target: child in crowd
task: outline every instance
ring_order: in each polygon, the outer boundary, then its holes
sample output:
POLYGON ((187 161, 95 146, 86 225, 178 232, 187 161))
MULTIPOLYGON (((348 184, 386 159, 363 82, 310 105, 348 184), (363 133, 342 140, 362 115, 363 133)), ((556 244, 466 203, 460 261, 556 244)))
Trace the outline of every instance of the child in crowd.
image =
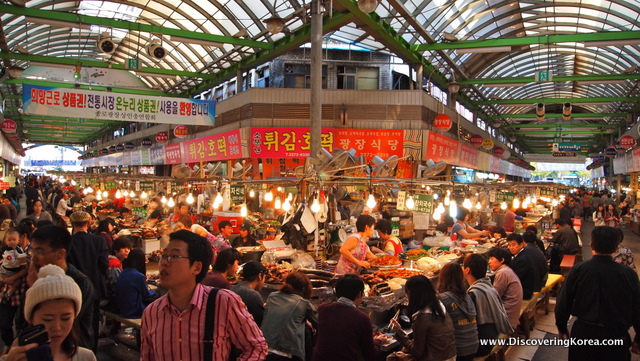
POLYGON ((10 229, 5 235, 1 251, 2 256, 0 268, 0 293, 1 299, 9 299, 16 289, 16 287, 12 284, 15 280, 17 273, 26 268, 26 262, 27 256, 19 245, 19 233, 14 229, 10 229), (8 278, 11 282, 5 282, 8 278))

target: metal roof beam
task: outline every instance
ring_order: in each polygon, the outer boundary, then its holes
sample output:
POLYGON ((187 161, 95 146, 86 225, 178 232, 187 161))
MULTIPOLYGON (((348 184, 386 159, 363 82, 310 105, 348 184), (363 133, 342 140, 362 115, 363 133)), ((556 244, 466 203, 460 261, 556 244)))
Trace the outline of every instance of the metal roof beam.
MULTIPOLYGON (((611 134, 606 130, 592 130, 588 131, 568 130, 563 130, 561 134, 573 134, 578 135, 582 134, 586 135, 607 134, 611 134)), ((526 130, 513 130, 517 134, 542 135, 549 135, 549 137, 555 137, 554 133, 547 130, 538 131, 526 130)))
MULTIPOLYGON (((555 82, 578 81, 576 82, 584 81, 617 80, 636 79, 640 79, 640 74, 634 73, 628 73, 630 74, 584 75, 559 76, 554 75, 551 82, 555 82)), ((531 83, 535 82, 535 77, 531 76, 532 77, 516 77, 494 78, 486 78, 462 80, 458 81, 459 83, 464 85, 477 84, 498 84, 496 85, 504 84, 531 83)), ((584 84, 585 86, 591 84, 584 84)))
MULTIPOLYGON (((63 58, 50 56, 30 55, 13 52, 0 52, 0 58, 9 59, 29 61, 36 61, 46 63, 68 65, 71 70, 79 61, 83 67, 109 68, 110 69, 127 70, 123 64, 112 63, 87 59, 67 58, 63 58)), ((211 79, 215 76, 211 74, 170 69, 166 69, 154 67, 141 67, 141 69, 136 71, 153 74, 168 75, 207 79, 211 79)))
POLYGON ((565 123, 563 124, 504 124, 499 128, 550 128, 554 129, 559 128, 590 128, 609 127, 612 125, 608 124, 597 123, 589 124, 575 124, 565 123))
POLYGON ((430 44, 417 44, 410 47, 414 50, 419 51, 426 51, 452 49, 484 48, 489 47, 519 46, 534 45, 534 44, 545 45, 559 43, 577 43, 575 42, 585 43, 586 47, 590 41, 613 41, 628 40, 634 43, 640 39, 640 31, 613 31, 609 32, 603 32, 561 35, 550 35, 510 38, 506 38, 479 40, 471 40, 430 44))
POLYGON ((531 106, 536 103, 557 104, 566 102, 573 103, 583 103, 606 102, 640 102, 640 97, 598 97, 586 98, 557 98, 553 99, 545 98, 521 99, 495 99, 484 101, 477 101, 476 104, 480 105, 503 104, 507 105, 510 104, 516 104, 520 105, 531 102, 531 106))
POLYGON ((0 13, 5 13, 40 18, 47 20, 54 20, 70 22, 74 23, 96 25, 106 27, 130 30, 181 37, 190 39, 208 41, 265 49, 273 49, 274 43, 256 41, 252 40, 219 35, 189 31, 167 27, 107 18, 84 15, 76 13, 64 12, 6 5, 0 3, 0 13))
MULTIPOLYGON (((121 88, 79 84, 78 89, 90 90, 107 91, 115 93, 133 94, 142 95, 176 97, 176 94, 169 94, 161 92, 148 90, 143 90, 127 88, 121 88)), ((6 84, 27 84, 44 86, 48 87, 69 88, 75 88, 76 84, 74 83, 69 83, 45 81, 26 79, 8 79, 3 82, 6 84)))
MULTIPOLYGON (((629 113, 572 113, 570 118, 584 118, 617 117, 626 117, 629 113)), ((494 118, 537 118, 536 114, 528 114, 503 114, 494 116, 494 118)), ((555 114, 545 113, 545 118, 561 118, 564 116, 561 114, 555 114)))

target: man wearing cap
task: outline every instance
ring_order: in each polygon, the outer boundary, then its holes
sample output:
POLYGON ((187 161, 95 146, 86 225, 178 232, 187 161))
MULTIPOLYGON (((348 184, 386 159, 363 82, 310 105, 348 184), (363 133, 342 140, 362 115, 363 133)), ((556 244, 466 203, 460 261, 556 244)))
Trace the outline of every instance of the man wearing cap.
POLYGON ((259 292, 262 288, 264 284, 268 270, 263 266, 261 262, 255 261, 250 261, 244 265, 241 273, 242 281, 240 281, 233 286, 231 290, 240 296, 240 297, 247 307, 248 311, 253 317, 257 325, 261 325, 264 312, 264 301, 259 292))
MULTIPOLYGON (((97 310, 99 308, 101 299, 107 299, 108 295, 106 282, 109 263, 108 259, 109 251, 106 243, 103 237, 87 233, 91 217, 89 213, 82 211, 71 213, 70 220, 73 229, 71 240, 71 246, 67 258, 68 262, 74 265, 90 279, 96 291, 96 297, 94 301, 94 305, 96 309, 94 323, 94 328, 97 335, 99 328, 99 318, 97 310)), ((94 349, 92 344, 90 348, 94 349)))

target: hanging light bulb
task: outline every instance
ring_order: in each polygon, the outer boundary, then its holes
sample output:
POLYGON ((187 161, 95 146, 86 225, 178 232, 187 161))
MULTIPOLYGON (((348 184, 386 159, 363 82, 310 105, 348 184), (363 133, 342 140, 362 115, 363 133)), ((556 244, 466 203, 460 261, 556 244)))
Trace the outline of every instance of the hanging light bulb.
POLYGON ((135 198, 136 196, 135 191, 132 190, 129 194, 130 199, 131 198, 135 198))
POLYGON ((77 186, 75 185, 77 184, 75 180, 72 179, 71 181, 71 185, 73 186, 77 186))
POLYGON ((143 191, 140 196, 142 199, 147 199, 148 197, 147 193, 144 191, 143 191))
POLYGON ((272 192, 270 191, 272 190, 269 190, 265 193, 264 200, 269 202, 273 201, 274 197, 272 192))
POLYGON ((516 209, 520 207, 520 202, 519 198, 515 197, 513 201, 513 208, 516 209))
POLYGON ((371 210, 372 209, 376 206, 377 203, 373 194, 371 193, 370 193, 366 202, 367 208, 368 206, 371 210))
POLYGON ((167 203, 167 206, 171 208, 175 206, 175 202, 173 198, 174 197, 170 197, 167 203))
POLYGON ((413 210, 415 208, 415 204, 414 199, 412 195, 410 195, 407 200, 406 203, 406 208, 410 210, 413 210))
POLYGON ((439 196, 436 192, 435 194, 434 192, 433 197, 434 200, 438 200, 439 196))
POLYGON ((463 207, 470 210, 472 208, 472 204, 470 199, 469 198, 465 198, 462 204, 463 207))
POLYGON ((558 205, 558 201, 555 199, 553 199, 552 202, 553 207, 556 207, 558 205))
POLYGON ((443 213, 445 212, 445 209, 442 202, 440 202, 437 208, 437 211, 442 214, 443 213))
POLYGON ((531 203, 532 200, 530 195, 527 195, 525 199, 526 204, 527 203, 531 203))
POLYGON ((445 206, 449 206, 451 202, 450 198, 448 196, 444 198, 444 204, 445 206))
POLYGON ((100 201, 104 198, 102 198, 102 194, 101 192, 97 192, 96 197, 97 200, 100 201))
POLYGON ((246 217, 248 213, 247 209, 246 204, 244 204, 241 206, 240 213, 242 217, 246 217))
POLYGON ((223 202, 223 198, 221 194, 222 192, 219 191, 216 196, 214 200, 214 203, 218 205, 219 205, 223 202))
POLYGON ((482 206, 480 202, 477 202, 475 207, 477 210, 481 210, 482 208, 482 206))
POLYGON ((284 200, 286 201, 282 204, 282 209, 287 212, 292 208, 291 205, 289 198, 288 198, 284 200))
POLYGON ((529 202, 527 202, 526 198, 525 200, 522 204, 522 208, 525 209, 527 209, 529 206, 529 202))
POLYGON ((118 189, 115 194, 115 198, 122 198, 122 194, 120 190, 118 189))
POLYGON ((165 196, 163 195, 161 199, 161 202, 163 205, 167 203, 167 200, 165 196))
POLYGON ((436 212, 433 213, 433 216, 432 216, 434 220, 439 221, 441 218, 441 213, 436 211, 436 212))
POLYGON ((537 197, 535 196, 533 196, 531 202, 531 203, 535 205, 537 202, 537 197))
POLYGON ((451 201, 450 203, 449 214, 452 218, 456 219, 457 215, 457 206, 455 201, 451 201))
POLYGON ((124 192, 122 194, 123 197, 127 197, 129 196, 129 192, 126 190, 124 190, 124 192))
POLYGON ((105 190, 102 195, 104 199, 105 198, 108 198, 108 192, 105 190))
POLYGON ((288 195, 286 199, 290 201, 294 200, 293 199, 293 195, 292 193, 288 193, 288 195))
POLYGON ((192 194, 193 193, 189 193, 189 194, 186 199, 187 204, 193 204, 195 200, 192 194))
POLYGON ((277 209, 281 209, 282 207, 282 203, 280 199, 280 197, 276 198, 275 201, 274 208, 277 209))
POLYGON ((503 201, 500 207, 502 210, 506 210, 507 208, 507 203, 504 201, 503 201))
POLYGON ((255 196, 255 192, 254 189, 251 189, 249 193, 249 197, 253 198, 255 196))
POLYGON ((318 198, 314 198, 313 202, 312 203, 311 207, 310 207, 312 212, 316 213, 320 210, 320 206, 319 203, 318 198))

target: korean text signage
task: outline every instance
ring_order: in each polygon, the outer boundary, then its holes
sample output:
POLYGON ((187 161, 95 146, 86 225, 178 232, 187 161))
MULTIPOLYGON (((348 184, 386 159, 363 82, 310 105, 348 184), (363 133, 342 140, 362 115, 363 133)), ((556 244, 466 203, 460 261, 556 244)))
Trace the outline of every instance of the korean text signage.
MULTIPOLYGON (((429 213, 429 214, 433 212, 433 195, 417 194, 413 194, 414 203, 415 205, 413 211, 421 213, 429 213)), ((404 191, 398 192, 397 205, 398 210, 406 210, 406 201, 409 197, 409 193, 404 191)))
POLYGON ((204 161, 212 161, 243 158, 241 147, 241 137, 240 130, 233 130, 231 131, 183 142, 182 145, 182 157, 184 162, 189 163, 204 161))
MULTIPOLYGON (((250 148, 251 157, 262 158, 297 158, 310 156, 310 133, 309 128, 251 128, 250 148)), ((321 146, 331 151, 334 143, 335 129, 331 128, 322 129, 321 142, 321 146)))
POLYGON ((231 185, 230 187, 230 191, 231 201, 234 203, 244 203, 245 201, 245 187, 241 185, 231 185))
POLYGON ((177 138, 185 138, 188 134, 188 128, 184 125, 179 125, 174 128, 174 136, 177 138))
POLYGON ((458 146, 459 142, 439 134, 435 132, 429 131, 427 138, 427 143, 425 151, 425 159, 431 159, 436 162, 443 161, 454 164, 458 162, 458 146))
POLYGON ((479 151, 472 147, 461 143, 460 146, 458 165, 466 167, 474 168, 478 166, 478 155, 479 151))
POLYGON ((17 125, 15 121, 9 119, 5 119, 1 124, 1 128, 2 132, 9 134, 15 134, 17 131, 17 125))
POLYGON ((403 142, 404 130, 376 129, 336 129, 336 141, 333 147, 340 148, 344 150, 355 149, 357 156, 364 155, 368 161, 376 155, 384 159, 388 158, 393 155, 401 157, 403 153, 403 142))
POLYGON ((553 152, 579 152, 583 149, 582 148, 581 144, 575 143, 576 144, 568 143, 553 143, 552 148, 553 152))
POLYGON ((165 153, 165 164, 178 164, 182 163, 182 159, 181 148, 180 144, 172 144, 164 147, 165 153))
POLYGON ((575 152, 553 152, 552 155, 554 157, 577 157, 578 154, 575 152))
POLYGON ((156 142, 159 143, 164 143, 168 141, 168 136, 167 132, 158 132, 155 137, 156 142))
POLYGON ((214 125, 215 113, 215 101, 180 98, 147 96, 132 94, 123 94, 77 89, 51 87, 23 84, 23 106, 25 114, 36 115, 129 121, 149 122, 171 124, 208 125, 214 125))

